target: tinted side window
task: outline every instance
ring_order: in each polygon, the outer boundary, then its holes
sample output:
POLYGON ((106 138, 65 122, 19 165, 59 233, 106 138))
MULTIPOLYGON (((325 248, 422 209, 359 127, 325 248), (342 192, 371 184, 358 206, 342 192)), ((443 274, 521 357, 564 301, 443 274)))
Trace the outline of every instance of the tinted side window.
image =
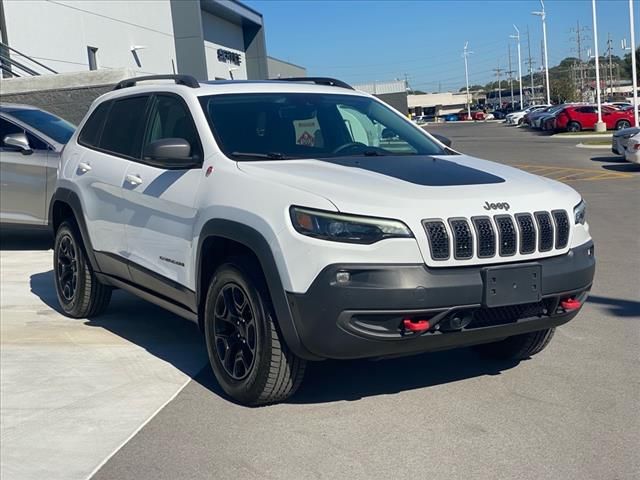
POLYGON ((145 146, 155 141, 168 138, 179 138, 187 140, 191 146, 191 156, 202 158, 202 151, 198 134, 194 123, 188 108, 179 98, 169 95, 157 95, 151 112, 149 125, 144 144, 145 146))
POLYGON ((21 127, 13 123, 3 119, 0 119, 0 148, 9 151, 19 151, 18 147, 9 146, 4 144, 4 139, 6 135, 17 133, 25 133, 31 149, 36 150, 48 150, 48 144, 36 137, 32 134, 21 127))
POLYGON ((79 135, 78 140, 80 144, 92 147, 98 146, 100 138, 107 114, 112 102, 104 102, 97 107, 92 113, 88 120, 85 123, 79 135))
POLYGON ((3 119, 0 119, 0 146, 4 149, 13 151, 18 149, 14 147, 5 145, 4 140, 5 136, 16 133, 22 133, 25 131, 16 125, 3 119))
POLYGON ((146 106, 149 96, 138 96, 114 101, 112 106, 107 116, 102 135, 100 139, 99 147, 104 150, 120 155, 133 158, 139 158, 141 149, 143 130, 144 131, 146 106))

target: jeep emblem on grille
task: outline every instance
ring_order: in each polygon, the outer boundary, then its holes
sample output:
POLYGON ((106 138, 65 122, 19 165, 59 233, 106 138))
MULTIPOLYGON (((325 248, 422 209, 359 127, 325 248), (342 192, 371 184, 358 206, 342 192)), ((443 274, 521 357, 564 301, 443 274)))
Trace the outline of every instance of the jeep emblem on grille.
POLYGON ((493 203, 485 202, 485 204, 483 208, 486 210, 503 210, 507 211, 510 209, 510 205, 506 202, 493 203))

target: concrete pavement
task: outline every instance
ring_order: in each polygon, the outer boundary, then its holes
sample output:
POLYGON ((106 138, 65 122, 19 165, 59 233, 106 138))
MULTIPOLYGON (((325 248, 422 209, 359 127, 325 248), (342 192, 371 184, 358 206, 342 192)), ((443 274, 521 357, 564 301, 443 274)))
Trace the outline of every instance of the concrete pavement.
POLYGON ((145 302, 141 302, 122 292, 117 292, 106 315, 94 320, 74 320, 57 313, 53 280, 51 251, 5 251, 0 252, 1 316, 0 328, 1 402, 0 470, 2 479, 56 479, 65 480, 85 478, 206 364, 206 357, 197 328, 145 302))

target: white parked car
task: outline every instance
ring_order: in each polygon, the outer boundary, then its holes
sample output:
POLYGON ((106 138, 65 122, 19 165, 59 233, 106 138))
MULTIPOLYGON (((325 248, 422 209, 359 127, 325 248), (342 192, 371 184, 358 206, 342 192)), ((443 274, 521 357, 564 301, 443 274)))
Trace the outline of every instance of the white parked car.
MULTIPOLYGON (((61 311, 74 318, 92 317, 106 310, 113 288, 124 289, 198 324, 204 335, 213 372, 224 391, 237 401, 253 405, 285 400, 300 386, 307 360, 380 358, 467 346, 494 358, 521 360, 542 351, 549 342, 556 327, 574 319, 586 299, 594 277, 595 257, 582 197, 568 185, 502 165, 457 153, 376 98, 330 78, 307 78, 294 81, 226 81, 201 83, 186 75, 162 75, 121 81, 114 90, 97 99, 64 150, 50 215, 56 234, 54 249, 54 282, 61 311), (172 83, 144 83, 164 79, 172 83)), ((419 358, 415 368, 431 368, 419 358)))
POLYGON ((640 132, 629 139, 626 146, 625 153, 625 157, 627 161, 637 164, 640 164, 640 132))
POLYGON ((536 106, 531 106, 526 109, 508 114, 505 119, 505 123, 508 125, 522 125, 524 117, 528 113, 539 110, 549 107, 549 105, 534 105, 536 106))
POLYGON ((617 130, 613 133, 612 140, 612 153, 618 155, 625 156, 627 146, 629 139, 640 132, 640 128, 635 127, 625 128, 626 129, 617 130))

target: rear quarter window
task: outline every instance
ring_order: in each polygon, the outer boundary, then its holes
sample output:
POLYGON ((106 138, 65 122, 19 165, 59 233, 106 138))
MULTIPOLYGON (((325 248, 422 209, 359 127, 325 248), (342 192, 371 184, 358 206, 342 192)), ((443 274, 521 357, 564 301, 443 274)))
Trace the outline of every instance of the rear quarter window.
POLYGON ((78 142, 83 145, 91 147, 97 147, 99 143, 101 134, 103 129, 107 114, 111 105, 111 102, 103 102, 93 111, 88 119, 85 123, 78 137, 78 142))

